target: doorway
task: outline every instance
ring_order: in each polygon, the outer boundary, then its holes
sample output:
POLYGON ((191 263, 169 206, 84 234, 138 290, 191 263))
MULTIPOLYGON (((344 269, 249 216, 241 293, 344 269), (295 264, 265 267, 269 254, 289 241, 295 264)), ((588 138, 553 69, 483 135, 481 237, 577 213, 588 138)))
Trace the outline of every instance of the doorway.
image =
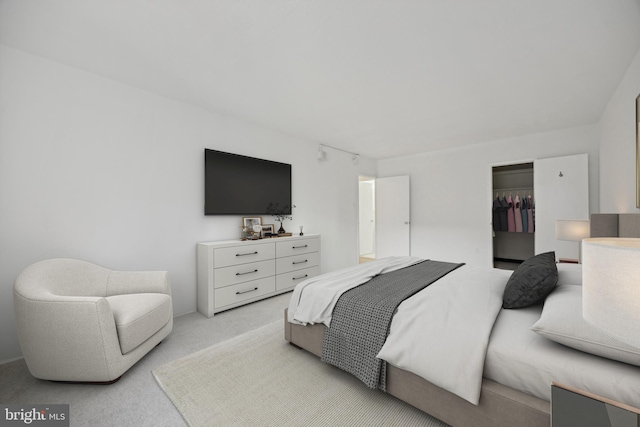
POLYGON ((534 255, 534 225, 529 223, 529 217, 533 218, 534 206, 534 167, 533 162, 521 163, 492 167, 493 198, 492 203, 493 249, 493 264, 495 268, 514 270, 525 260, 534 255))
POLYGON ((366 262, 376 259, 393 256, 410 256, 410 181, 409 176, 395 176, 382 178, 359 177, 359 258, 360 262, 366 262))

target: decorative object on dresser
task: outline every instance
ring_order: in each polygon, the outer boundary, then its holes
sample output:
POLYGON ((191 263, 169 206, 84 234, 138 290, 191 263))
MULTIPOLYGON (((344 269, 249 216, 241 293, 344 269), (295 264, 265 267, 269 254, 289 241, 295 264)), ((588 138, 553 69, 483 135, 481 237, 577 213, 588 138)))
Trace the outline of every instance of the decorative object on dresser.
POLYGON ((292 208, 297 207, 294 205, 288 205, 281 207, 278 202, 270 202, 267 208, 267 213, 272 215, 276 221, 280 222, 280 226, 278 230, 278 234, 281 235, 287 233, 283 226, 283 221, 286 219, 292 220, 292 214, 291 216, 292 208))
POLYGON ((243 233, 242 234, 242 239, 254 240, 259 239, 262 235, 262 217, 243 217, 242 220, 243 233))
POLYGON ((551 419, 552 427, 600 427, 604 426, 619 427, 637 427, 640 423, 640 409, 629 406, 573 387, 552 382, 551 419))
POLYGON ((263 224, 262 227, 262 237, 264 238, 273 237, 277 237, 277 233, 276 235, 275 230, 274 224, 263 224))
POLYGON ((640 348, 640 334, 638 334, 638 325, 640 321, 640 289, 638 285, 640 281, 640 238, 592 238, 583 240, 583 315, 586 321, 598 327, 608 334, 629 345, 640 348))
MULTIPOLYGON (((574 219, 572 220, 556 220, 556 239, 559 240, 580 242, 584 239, 590 237, 590 221, 587 219, 574 219)), ((578 263, 580 263, 581 255, 580 248, 579 250, 578 263)), ((579 242, 579 248, 582 246, 579 242)))
POLYGON ((212 317, 215 313, 292 290, 299 283, 320 273, 320 235, 306 235, 303 237, 295 236, 264 240, 242 241, 233 240, 229 241, 207 242, 197 244, 197 307, 199 312, 208 317, 212 317))

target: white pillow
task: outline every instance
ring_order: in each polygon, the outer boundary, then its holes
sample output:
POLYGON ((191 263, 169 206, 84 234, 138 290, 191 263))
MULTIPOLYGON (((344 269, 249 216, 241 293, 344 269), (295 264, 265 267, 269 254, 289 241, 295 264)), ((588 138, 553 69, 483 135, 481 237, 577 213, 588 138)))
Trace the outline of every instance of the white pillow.
POLYGON ((640 349, 627 345, 608 335, 602 330, 590 324, 583 319, 582 312, 582 287, 573 285, 560 285, 546 298, 540 319, 533 325, 530 329, 538 334, 556 342, 581 351, 630 364, 640 366, 640 349))
POLYGON ((557 285, 582 285, 582 264, 566 263, 558 263, 557 266, 558 274, 558 278, 557 285))

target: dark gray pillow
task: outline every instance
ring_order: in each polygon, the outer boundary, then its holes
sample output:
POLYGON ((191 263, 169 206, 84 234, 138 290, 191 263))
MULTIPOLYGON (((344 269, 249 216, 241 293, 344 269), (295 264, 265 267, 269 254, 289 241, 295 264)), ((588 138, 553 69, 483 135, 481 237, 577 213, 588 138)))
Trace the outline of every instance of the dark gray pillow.
POLYGON ((508 280, 503 296, 503 308, 509 309, 526 307, 534 304, 543 301, 546 297, 555 287, 558 279, 558 273, 555 261, 555 252, 551 252, 543 253, 530 258, 523 262, 513 273, 508 280))

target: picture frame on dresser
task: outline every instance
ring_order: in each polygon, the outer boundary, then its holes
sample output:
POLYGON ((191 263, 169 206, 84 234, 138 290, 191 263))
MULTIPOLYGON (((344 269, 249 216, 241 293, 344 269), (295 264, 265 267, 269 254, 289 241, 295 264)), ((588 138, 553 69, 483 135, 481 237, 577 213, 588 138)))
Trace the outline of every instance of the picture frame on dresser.
POLYGON ((243 217, 242 220, 243 235, 243 239, 255 240, 256 239, 262 238, 262 217, 243 217))
POLYGON ((242 220, 242 226, 251 229, 256 225, 262 225, 262 217, 243 217, 242 220))
POLYGON ((275 225, 273 224, 262 224, 262 237, 272 237, 275 235, 277 238, 277 234, 275 231, 275 225))

